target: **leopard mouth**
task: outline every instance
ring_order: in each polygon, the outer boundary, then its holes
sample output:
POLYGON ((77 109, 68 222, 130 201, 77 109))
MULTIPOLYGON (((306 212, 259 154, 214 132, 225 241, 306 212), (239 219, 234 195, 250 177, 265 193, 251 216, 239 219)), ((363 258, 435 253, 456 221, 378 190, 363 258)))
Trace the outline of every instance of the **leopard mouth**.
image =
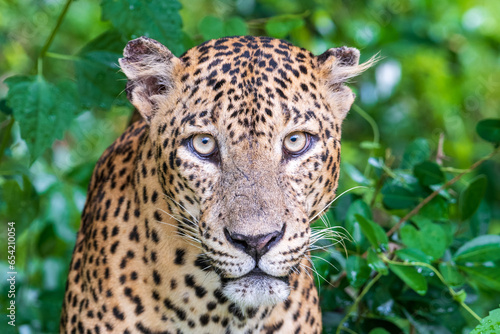
POLYGON ((231 278, 222 277, 221 279, 224 285, 225 283, 237 281, 242 279, 257 280, 273 279, 281 281, 287 284, 289 284, 289 277, 287 276, 276 276, 270 275, 265 272, 262 270, 257 266, 255 268, 246 274, 242 276, 238 277, 229 277, 231 278))
POLYGON ((280 277, 272 276, 266 273, 256 266, 252 271, 242 276, 235 278, 222 278, 222 289, 225 296, 231 301, 244 308, 248 307, 257 308, 261 306, 273 306, 286 300, 290 293, 290 289, 288 277, 280 277))

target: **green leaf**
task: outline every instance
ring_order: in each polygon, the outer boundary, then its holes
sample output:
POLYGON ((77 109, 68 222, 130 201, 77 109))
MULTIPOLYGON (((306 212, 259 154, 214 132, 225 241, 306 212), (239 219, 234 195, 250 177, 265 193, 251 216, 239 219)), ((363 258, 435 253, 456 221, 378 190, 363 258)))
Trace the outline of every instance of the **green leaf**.
POLYGON ((347 174, 351 179, 359 184, 364 185, 370 185, 371 182, 353 165, 347 162, 342 162, 342 167, 343 171, 347 173, 347 174))
POLYGON ((464 278, 459 272, 456 266, 452 263, 447 262, 443 262, 439 264, 439 270, 448 284, 455 287, 464 284, 465 281, 464 278))
POLYGON ((472 334, 496 334, 500 333, 500 308, 490 311, 488 316, 482 319, 480 324, 476 326, 472 332, 469 333, 472 334))
POLYGON ((474 283, 486 289, 491 290, 500 291, 500 280, 498 279, 500 276, 500 268, 496 267, 488 267, 479 265, 477 266, 458 266, 458 268, 466 273, 468 277, 467 282, 471 284, 474 283))
POLYGON ((248 35, 248 29, 246 23, 242 18, 238 17, 230 17, 224 24, 225 37, 226 36, 248 35))
POLYGON ((466 220, 474 214, 478 208, 483 198, 486 191, 487 183, 487 179, 484 175, 480 175, 472 180, 467 187, 461 192, 459 200, 459 207, 462 220, 466 220))
POLYGON ((360 143, 360 148, 371 150, 374 149, 379 149, 381 147, 379 143, 370 141, 364 141, 360 143))
POLYGON ((355 288, 359 288, 366 282, 370 275, 370 269, 367 264, 366 260, 361 257, 357 255, 351 255, 346 262, 346 274, 351 286, 355 288))
POLYGON ((475 213, 469 221, 470 228, 473 236, 476 237, 482 235, 487 234, 489 229, 490 223, 492 217, 492 213, 490 207, 486 202, 487 201, 482 201, 479 206, 479 207, 475 213))
POLYGON ((28 166, 24 163, 18 160, 10 159, 5 159, 0 165, 0 175, 3 176, 25 175, 29 175, 30 173, 28 166))
POLYGON ((419 229, 410 224, 406 224, 401 228, 400 233, 402 242, 408 247, 418 249, 435 260, 442 257, 447 247, 447 235, 443 227, 427 219, 414 217, 414 221, 417 222, 419 229))
POLYGON ((11 115, 12 114, 12 110, 7 104, 7 99, 3 98, 4 99, 0 99, 0 112, 1 112, 7 115, 11 115))
POLYGON ((401 249, 396 251, 396 255, 401 259, 404 261, 412 263, 417 262, 421 262, 429 264, 432 262, 432 258, 421 250, 417 248, 404 248, 406 249, 401 249))
POLYGON ((182 31, 182 20, 179 11, 181 8, 179 1, 175 0, 164 1, 162 0, 103 0, 101 4, 103 20, 111 20, 114 27, 126 35, 128 39, 144 36, 155 39, 164 44, 178 57, 184 50, 182 43, 183 36, 182 31))
POLYGON ((239 17, 232 17, 225 21, 221 20, 220 18, 208 15, 204 17, 198 24, 198 28, 204 39, 207 40, 219 38, 227 36, 246 35, 248 34, 247 26, 244 20, 239 17))
POLYGON ((378 158, 370 157, 368 160, 368 162, 371 166, 380 171, 382 170, 384 166, 384 160, 383 162, 382 158, 378 158))
POLYGON ((496 144, 500 143, 500 119, 485 119, 480 121, 479 121, 476 127, 476 131, 481 138, 485 140, 496 144))
POLYGON ((422 138, 418 138, 408 145, 404 153, 402 162, 400 168, 403 169, 410 169, 414 166, 429 159, 430 158, 431 150, 429 144, 427 140, 422 138))
POLYGON ((198 27, 200 32, 205 40, 216 39, 225 36, 224 26, 224 22, 220 19, 216 17, 208 15, 204 17, 199 23, 198 27))
POLYGON ((414 174, 422 185, 427 186, 444 182, 444 175, 440 168, 436 163, 429 161, 424 161, 414 166, 413 170, 414 174))
MULTIPOLYGON (((109 109, 125 88, 125 76, 119 71, 118 60, 126 43, 120 33, 115 30, 109 30, 88 43, 78 54, 79 59, 75 62, 75 66, 78 88, 83 105, 87 108, 91 108, 96 107, 105 109, 109 109)), ((125 93, 121 96, 125 97, 125 93)))
POLYGON ((54 225, 55 224, 49 223, 44 228, 38 237, 38 240, 36 246, 38 253, 41 257, 46 257, 55 255, 59 253, 58 255, 62 255, 60 251, 65 249, 64 243, 61 239, 56 233, 54 225))
POLYGON ((481 263, 491 261, 495 261, 500 259, 500 235, 483 235, 472 240, 468 242, 458 249, 453 258, 457 262, 464 263, 468 262, 475 263, 481 263))
POLYGON ((440 196, 436 196, 429 202, 424 206, 420 210, 418 215, 436 221, 449 221, 449 202, 440 196))
POLYGON ((355 200, 349 207, 346 214, 345 224, 346 230, 350 233, 358 247, 360 246, 365 239, 364 235, 362 233, 361 228, 357 219, 355 215, 360 215, 368 219, 372 219, 372 215, 370 207, 364 201, 360 200, 355 200))
POLYGON ((386 264, 378 257, 376 252, 371 248, 368 250, 367 261, 368 265, 371 269, 380 273, 384 275, 388 275, 388 270, 386 264))
POLYGON ((358 221, 363 232, 369 241, 375 248, 379 248, 383 251, 387 250, 388 246, 388 239, 383 228, 378 225, 374 222, 358 214, 354 215, 358 221))
POLYGON ((16 180, 7 180, 1 184, 0 191, 0 215, 3 221, 12 221, 16 222, 16 228, 21 229, 27 228, 37 216, 39 212, 40 200, 38 194, 27 176, 22 176, 22 188, 16 180))
MULTIPOLYGON (((334 275, 340 274, 341 271, 343 271, 345 263, 345 259, 341 256, 337 257, 334 256, 338 255, 333 252, 322 252, 315 255, 312 259, 315 270, 323 277, 327 279, 327 280, 334 275), (340 259, 344 262, 339 262, 338 259, 340 259)), ((316 278, 320 280, 319 282, 321 283, 321 279, 318 275, 316 278)))
POLYGON ((415 268, 401 265, 389 264, 389 268, 402 280, 412 289, 416 292, 421 295, 425 295, 427 291, 427 283, 424 277, 420 274, 419 274, 415 268))
POLYGON ((391 333, 386 330, 382 328, 376 328, 372 330, 368 333, 371 334, 389 334, 391 333))
POLYGON ((61 87, 57 87, 51 83, 47 82, 42 76, 18 76, 8 78, 5 81, 9 87, 9 92, 7 97, 9 106, 13 109, 14 116, 19 125, 21 132, 21 137, 25 140, 30 152, 31 163, 48 148, 56 139, 60 139, 76 115, 77 111, 78 100, 75 94, 75 87, 73 83, 68 83, 61 87))
POLYGON ((282 17, 274 17, 269 20, 266 24, 265 28, 268 35, 275 38, 284 38, 289 35, 291 31, 304 25, 304 21, 301 17, 291 16, 286 16, 282 17))
POLYGON ((404 187, 390 183, 384 185, 382 190, 383 198, 383 203, 387 208, 392 209, 405 209, 413 207, 417 205, 419 201, 419 197, 412 191, 404 187))

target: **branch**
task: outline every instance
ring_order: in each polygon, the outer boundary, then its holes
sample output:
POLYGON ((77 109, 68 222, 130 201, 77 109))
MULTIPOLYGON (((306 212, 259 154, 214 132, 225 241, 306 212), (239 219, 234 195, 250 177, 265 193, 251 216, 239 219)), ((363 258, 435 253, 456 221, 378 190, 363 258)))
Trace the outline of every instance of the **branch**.
POLYGON ((364 287, 362 291, 355 300, 351 307, 347 313, 341 321, 337 329, 336 334, 340 333, 342 329, 346 330, 346 329, 343 325, 354 311, 361 300, 372 287, 380 278, 383 275, 379 273, 364 287))
MULTIPOLYGON (((65 5, 61 13, 58 18, 56 25, 52 31, 49 37, 46 41, 42 48, 38 57, 39 59, 43 58, 46 54, 56 35, 71 4, 72 0, 67 0, 65 5)), ((38 73, 39 65, 38 67, 38 62, 35 62, 35 69, 38 73)))
POLYGON ((479 322, 481 322, 481 318, 463 301, 459 297, 460 292, 455 292, 452 287, 448 284, 440 272, 435 268, 431 265, 421 262, 403 262, 393 261, 384 256, 378 257, 386 263, 395 265, 404 266, 414 267, 418 266, 425 267, 433 271, 436 276, 444 285, 448 288, 449 292, 455 301, 456 301, 465 309, 479 322))
POLYGON ((478 167, 484 162, 492 157, 500 151, 500 147, 497 147, 493 152, 479 160, 475 163, 468 169, 455 177, 444 184, 438 189, 432 193, 421 202, 412 210, 402 218, 400 219, 398 223, 387 232, 387 236, 389 237, 397 231, 398 231, 402 224, 418 213, 422 208, 424 206, 428 203, 442 191, 452 185, 459 180, 465 175, 469 173, 478 167))

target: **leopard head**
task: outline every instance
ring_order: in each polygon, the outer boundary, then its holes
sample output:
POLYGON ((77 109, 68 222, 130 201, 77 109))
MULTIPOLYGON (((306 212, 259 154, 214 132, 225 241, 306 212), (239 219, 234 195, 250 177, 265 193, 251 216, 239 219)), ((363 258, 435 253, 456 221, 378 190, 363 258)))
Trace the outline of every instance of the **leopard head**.
POLYGON ((280 40, 263 37, 244 36, 212 40, 190 50, 178 59, 160 43, 144 37, 129 42, 120 61, 121 67, 129 79, 127 89, 128 97, 150 125, 150 139, 154 148, 158 175, 170 213, 179 220, 179 230, 199 245, 208 265, 220 276, 225 295, 240 306, 273 305, 286 299, 291 291, 287 279, 291 273, 306 269, 311 232, 310 220, 327 207, 335 195, 339 173, 341 124, 354 100, 354 94, 344 83, 370 66, 370 62, 359 65, 359 50, 344 47, 331 49, 319 56, 280 40))

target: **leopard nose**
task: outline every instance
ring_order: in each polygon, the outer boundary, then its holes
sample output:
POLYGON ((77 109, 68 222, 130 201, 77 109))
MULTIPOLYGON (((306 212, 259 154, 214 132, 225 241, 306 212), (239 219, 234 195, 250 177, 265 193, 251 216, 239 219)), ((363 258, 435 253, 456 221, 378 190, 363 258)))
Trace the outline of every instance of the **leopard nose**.
POLYGON ((223 229, 227 240, 235 247, 243 251, 257 260, 270 250, 270 249, 280 241, 285 231, 285 224, 281 230, 282 231, 275 231, 271 233, 263 235, 244 235, 236 233, 232 233, 227 230, 229 229, 223 229))

